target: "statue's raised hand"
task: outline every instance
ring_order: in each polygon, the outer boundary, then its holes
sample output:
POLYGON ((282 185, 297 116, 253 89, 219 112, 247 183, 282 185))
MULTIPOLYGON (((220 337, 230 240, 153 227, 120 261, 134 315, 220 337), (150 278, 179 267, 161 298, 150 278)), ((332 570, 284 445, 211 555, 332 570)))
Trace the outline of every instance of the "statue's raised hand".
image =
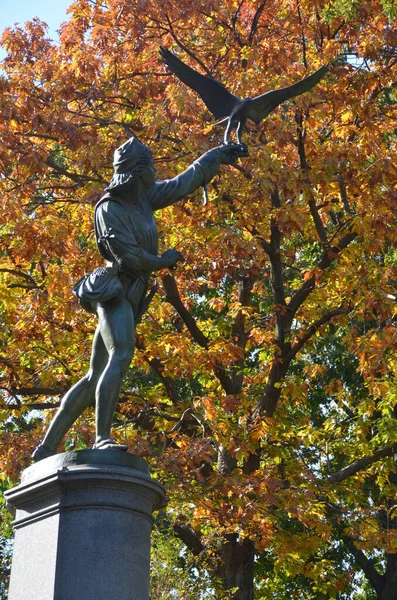
POLYGON ((226 164, 230 165, 236 162, 238 158, 246 157, 249 156, 248 149, 245 144, 225 144, 218 147, 211 149, 204 155, 212 158, 217 161, 219 165, 222 164, 226 164))
POLYGON ((232 164, 236 162, 238 158, 248 157, 249 155, 248 148, 246 144, 228 144, 220 146, 221 155, 220 160, 221 164, 232 164))

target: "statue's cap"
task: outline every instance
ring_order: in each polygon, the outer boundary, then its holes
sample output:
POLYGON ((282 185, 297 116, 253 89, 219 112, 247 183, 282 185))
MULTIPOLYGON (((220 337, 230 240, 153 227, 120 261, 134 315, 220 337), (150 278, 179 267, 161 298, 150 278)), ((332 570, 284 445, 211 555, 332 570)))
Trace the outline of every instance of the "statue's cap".
POLYGON ((114 152, 114 174, 107 190, 113 190, 121 186, 125 186, 130 184, 153 163, 152 154, 149 148, 134 136, 129 139, 114 152))

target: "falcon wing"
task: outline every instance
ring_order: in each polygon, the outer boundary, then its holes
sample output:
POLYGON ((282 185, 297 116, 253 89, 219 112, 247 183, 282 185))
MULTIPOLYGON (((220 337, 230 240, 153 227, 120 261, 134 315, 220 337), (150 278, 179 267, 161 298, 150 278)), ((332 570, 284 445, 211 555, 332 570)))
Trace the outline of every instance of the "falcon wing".
POLYGON ((198 93, 208 108, 217 119, 224 117, 228 117, 232 112, 234 108, 240 101, 232 94, 219 82, 213 78, 202 74, 196 71, 187 65, 164 47, 160 47, 160 52, 163 60, 171 71, 185 84, 198 93))
POLYGON ((286 87, 276 90, 270 91, 254 98, 248 107, 247 113, 247 117, 256 123, 258 123, 279 105, 288 100, 302 94, 311 89, 323 78, 328 69, 328 65, 325 65, 311 75, 296 83, 286 87))

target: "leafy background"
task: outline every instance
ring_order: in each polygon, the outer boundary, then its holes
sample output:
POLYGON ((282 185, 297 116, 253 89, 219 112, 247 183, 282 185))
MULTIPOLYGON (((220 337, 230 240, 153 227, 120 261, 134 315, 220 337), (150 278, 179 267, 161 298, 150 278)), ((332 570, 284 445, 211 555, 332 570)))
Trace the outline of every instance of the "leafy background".
MULTIPOLYGON (((174 177, 206 150, 220 143, 222 134, 197 96, 165 71, 158 54, 160 44, 170 48, 193 67, 216 77, 239 97, 250 96, 297 81, 324 64, 338 60, 316 89, 282 106, 245 135, 251 155, 234 167, 225 167, 209 187, 209 204, 204 207, 201 191, 157 215, 161 248, 178 247, 187 260, 176 272, 156 274, 160 289, 137 332, 137 352, 121 395, 115 422, 115 437, 149 462, 153 473, 166 485, 170 499, 169 509, 157 517, 153 546, 152 600, 167 598, 321 598, 387 599, 396 598, 395 467, 393 458, 396 441, 396 189, 395 132, 397 39, 395 2, 378 1, 198 0, 193 4, 181 1, 78 0, 71 5, 57 44, 48 39, 45 24, 38 20, 4 31, 1 42, 6 52, 0 78, 0 186, 1 190, 0 265, 1 482, 4 489, 17 483, 63 394, 87 369, 95 319, 77 307, 70 290, 74 281, 99 264, 92 226, 93 208, 112 174, 112 151, 133 133, 153 149, 159 178, 174 177)), ((70 431, 61 450, 81 448, 93 443, 93 408, 70 431)), ((3 509, 0 551, 5 589, 9 564, 10 517, 3 509)))

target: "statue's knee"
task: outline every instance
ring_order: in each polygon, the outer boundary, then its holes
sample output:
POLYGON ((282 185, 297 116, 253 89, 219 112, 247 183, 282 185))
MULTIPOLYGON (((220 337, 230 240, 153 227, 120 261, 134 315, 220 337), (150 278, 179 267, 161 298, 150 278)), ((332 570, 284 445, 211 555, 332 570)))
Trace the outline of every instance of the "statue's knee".
POLYGON ((112 359, 117 365, 120 370, 122 375, 124 375, 130 365, 132 360, 133 354, 132 352, 126 352, 128 351, 121 353, 117 353, 112 359))
POLYGON ((121 370, 124 375, 126 371, 127 371, 132 361, 132 353, 131 355, 125 356, 121 361, 121 370))

